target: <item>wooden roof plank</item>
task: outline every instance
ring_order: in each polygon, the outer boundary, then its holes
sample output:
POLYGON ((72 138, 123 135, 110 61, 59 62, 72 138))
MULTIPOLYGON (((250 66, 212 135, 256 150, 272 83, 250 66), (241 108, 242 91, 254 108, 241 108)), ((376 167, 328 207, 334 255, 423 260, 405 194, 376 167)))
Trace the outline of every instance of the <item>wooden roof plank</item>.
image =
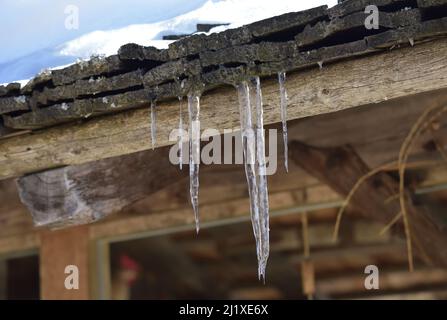
MULTIPOLYGON (((287 84, 289 95, 288 119, 291 120, 385 101, 414 94, 447 88, 447 61, 439 58, 447 56, 447 39, 439 40, 381 54, 373 55, 329 65, 322 70, 311 69, 289 74, 287 84)), ((150 149, 150 133, 149 108, 128 111, 92 120, 85 123, 52 128, 30 134, 0 140, 0 178, 19 176, 28 173, 65 165, 78 164, 150 149)), ((225 87, 203 96, 201 100, 201 127, 206 128, 215 128, 220 130, 239 127, 238 101, 235 89, 225 87)), ((178 101, 160 103, 157 112, 157 147, 175 144, 168 139, 171 130, 178 127, 178 101)), ((278 86, 276 78, 263 80, 262 84, 265 106, 265 124, 280 122, 278 86)))

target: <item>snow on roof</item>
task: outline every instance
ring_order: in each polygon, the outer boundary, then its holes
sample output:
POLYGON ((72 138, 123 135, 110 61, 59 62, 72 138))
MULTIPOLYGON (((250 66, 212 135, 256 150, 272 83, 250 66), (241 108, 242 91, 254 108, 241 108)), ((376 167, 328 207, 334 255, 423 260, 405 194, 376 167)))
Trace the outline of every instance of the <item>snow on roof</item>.
MULTIPOLYGON (((166 48, 172 41, 162 40, 163 36, 169 34, 189 34, 195 32, 197 23, 229 23, 229 26, 222 26, 212 29, 210 33, 222 31, 288 12, 299 11, 324 4, 332 6, 336 4, 337 0, 283 0, 279 1, 261 0, 209 0, 197 9, 188 12, 190 5, 186 0, 177 10, 184 13, 176 17, 161 21, 147 24, 132 24, 124 27, 93 31, 58 45, 30 53, 7 63, 0 64, 0 83, 12 82, 18 79, 28 79, 44 69, 51 69, 62 65, 65 66, 75 62, 79 59, 87 59, 93 55, 104 55, 108 56, 117 53, 119 47, 127 43, 134 43, 146 46, 154 46, 158 48, 166 48)), ((102 18, 108 20, 113 11, 102 18)), ((150 5, 164 6, 162 2, 150 5)), ((131 21, 132 17, 127 15, 126 20, 131 21)), ((83 21, 82 24, 94 22, 83 21)), ((21 80, 25 84, 28 80, 21 80)))

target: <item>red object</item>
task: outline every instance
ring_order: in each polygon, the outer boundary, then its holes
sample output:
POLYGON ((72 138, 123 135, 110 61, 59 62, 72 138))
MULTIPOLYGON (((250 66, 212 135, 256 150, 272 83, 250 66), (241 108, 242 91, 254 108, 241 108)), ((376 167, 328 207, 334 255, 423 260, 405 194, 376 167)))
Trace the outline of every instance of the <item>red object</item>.
POLYGON ((141 268, 140 264, 133 259, 127 255, 121 255, 120 258, 120 267, 127 270, 140 271, 141 269, 141 268))

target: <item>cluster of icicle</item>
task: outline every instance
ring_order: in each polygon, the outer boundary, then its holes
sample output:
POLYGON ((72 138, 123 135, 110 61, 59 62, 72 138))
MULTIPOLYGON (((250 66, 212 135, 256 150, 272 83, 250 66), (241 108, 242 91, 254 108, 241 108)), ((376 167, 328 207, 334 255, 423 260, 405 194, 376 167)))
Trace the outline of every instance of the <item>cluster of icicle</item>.
POLYGON ((263 108, 262 95, 259 76, 248 81, 244 81, 237 86, 240 108, 240 121, 243 151, 244 163, 250 201, 250 207, 251 217, 256 246, 258 262, 258 277, 265 279, 267 261, 269 256, 269 212, 268 189, 266 170, 265 147, 265 139, 263 119, 263 108))
MULTIPOLYGON (((195 219, 196 231, 198 234, 200 229, 199 214, 199 204, 198 200, 199 190, 199 178, 200 156, 200 123, 199 119, 200 113, 200 93, 192 93, 188 95, 189 132, 189 160, 190 182, 190 195, 195 219)), ((182 169, 183 151, 183 133, 182 97, 179 97, 180 110, 179 111, 179 163, 180 169, 182 169)), ((154 149, 156 145, 156 103, 153 101, 150 108, 151 124, 151 137, 152 149, 154 149)))
MULTIPOLYGON (((258 263, 258 276, 265 281, 267 263, 269 255, 269 211, 268 188, 266 171, 265 138, 263 118, 263 106, 261 86, 259 77, 254 77, 247 81, 243 81, 236 86, 239 98, 240 124, 243 150, 244 164, 250 200, 250 212, 255 240, 258 263)), ((200 157, 200 93, 191 92, 188 97, 189 133, 189 158, 190 194, 194 215, 197 234, 200 228, 199 215, 199 179, 200 157)), ((287 94, 285 86, 286 74, 283 72, 278 74, 280 93, 280 108, 283 131, 285 166, 288 172, 287 123, 287 94)), ((182 170, 183 148, 183 138, 182 97, 179 97, 180 108, 179 113, 179 165, 182 170)), ((152 149, 156 143, 156 103, 151 102, 151 129, 152 149)))

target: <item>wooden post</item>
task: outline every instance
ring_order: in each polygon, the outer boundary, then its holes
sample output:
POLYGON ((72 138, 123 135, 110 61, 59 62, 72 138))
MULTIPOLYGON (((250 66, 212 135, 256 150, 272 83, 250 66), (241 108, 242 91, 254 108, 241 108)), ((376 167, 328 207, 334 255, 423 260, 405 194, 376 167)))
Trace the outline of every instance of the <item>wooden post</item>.
POLYGON ((88 226, 81 226, 63 230, 53 231, 43 231, 40 235, 41 242, 40 251, 40 270, 41 292, 41 299, 50 300, 83 300, 90 299, 92 290, 89 279, 91 275, 91 251, 89 237, 89 230, 88 226), (66 270, 67 266, 75 266, 78 271, 78 288, 66 288, 66 278, 74 275, 73 282, 68 283, 75 286, 76 278, 72 270, 66 270))
POLYGON ((7 288, 7 263, 6 259, 0 259, 0 300, 6 300, 8 295, 7 292, 8 291, 7 288))

